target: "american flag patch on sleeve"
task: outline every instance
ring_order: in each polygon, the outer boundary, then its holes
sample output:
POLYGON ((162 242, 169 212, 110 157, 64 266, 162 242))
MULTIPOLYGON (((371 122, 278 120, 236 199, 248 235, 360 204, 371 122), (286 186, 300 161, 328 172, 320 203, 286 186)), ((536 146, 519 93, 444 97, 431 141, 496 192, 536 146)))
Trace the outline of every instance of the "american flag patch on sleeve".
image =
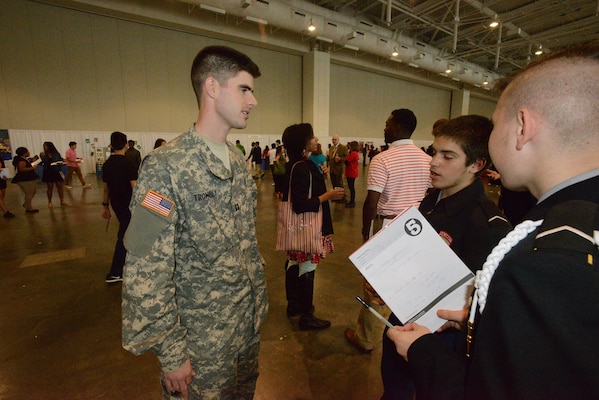
POLYGON ((149 190, 142 201, 141 205, 163 216, 168 217, 172 211, 174 207, 175 203, 161 195, 151 190, 149 190))

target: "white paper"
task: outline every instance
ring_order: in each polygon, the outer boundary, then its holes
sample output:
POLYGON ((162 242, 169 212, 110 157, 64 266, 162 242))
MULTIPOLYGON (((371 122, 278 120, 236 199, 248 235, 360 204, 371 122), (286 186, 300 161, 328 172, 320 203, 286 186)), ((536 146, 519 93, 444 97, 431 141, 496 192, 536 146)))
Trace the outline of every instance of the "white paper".
POLYGON ((456 310, 465 308, 471 293, 473 274, 438 234, 416 207, 412 207, 395 219, 351 255, 349 258, 395 314, 403 323, 416 322, 435 332, 446 321, 436 316, 436 311, 440 309, 456 310))

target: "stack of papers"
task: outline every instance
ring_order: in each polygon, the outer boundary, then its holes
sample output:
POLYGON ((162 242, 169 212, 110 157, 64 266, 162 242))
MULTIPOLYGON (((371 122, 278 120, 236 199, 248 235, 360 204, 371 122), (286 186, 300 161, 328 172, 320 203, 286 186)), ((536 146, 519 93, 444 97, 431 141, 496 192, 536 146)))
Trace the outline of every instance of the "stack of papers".
POLYGON ((467 307, 471 293, 474 275, 439 235, 417 208, 413 207, 397 217, 362 246, 349 257, 352 262, 390 308, 403 323, 416 322, 435 332, 447 321, 436 316, 436 311, 440 309, 459 310, 467 307))

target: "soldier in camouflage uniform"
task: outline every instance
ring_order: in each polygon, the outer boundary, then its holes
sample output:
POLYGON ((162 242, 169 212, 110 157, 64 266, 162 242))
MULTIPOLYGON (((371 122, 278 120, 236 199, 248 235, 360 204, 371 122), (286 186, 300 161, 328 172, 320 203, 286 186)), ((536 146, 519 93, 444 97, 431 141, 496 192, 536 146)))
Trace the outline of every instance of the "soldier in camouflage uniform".
POLYGON ((128 255, 124 273, 123 300, 123 346, 136 355, 148 350, 157 355, 162 367, 162 381, 165 399, 178 396, 191 399, 253 399, 258 370, 259 328, 267 313, 267 299, 262 258, 259 253, 255 230, 257 189, 247 170, 242 153, 226 139, 230 128, 245 128, 250 111, 257 103, 253 93, 253 79, 261 75, 258 67, 245 55, 229 48, 213 46, 204 48, 195 58, 192 68, 192 81, 199 105, 199 116, 188 132, 149 154, 143 162, 131 204, 132 218, 125 239, 128 255))

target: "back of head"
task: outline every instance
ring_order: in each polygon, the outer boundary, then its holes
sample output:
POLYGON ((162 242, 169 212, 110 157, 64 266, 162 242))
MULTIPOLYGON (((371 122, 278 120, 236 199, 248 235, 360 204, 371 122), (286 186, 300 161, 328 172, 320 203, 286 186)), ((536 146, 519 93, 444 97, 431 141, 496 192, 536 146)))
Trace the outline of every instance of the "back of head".
POLYGON ((599 111, 599 54, 599 41, 572 46, 550 53, 531 64, 515 75, 496 85, 503 92, 498 103, 498 108, 503 107, 509 116, 515 116, 519 109, 527 108, 541 115, 548 130, 555 133, 555 138, 563 145, 573 148, 585 146, 590 139, 599 140, 599 126, 596 122, 596 116, 599 111))
MULTIPOLYGON (((489 163, 490 157, 488 147, 489 138, 493 129, 493 123, 486 117, 475 115, 465 115, 437 124, 432 133, 434 137, 444 137, 450 139, 459 145, 466 155, 466 165, 470 165, 477 160, 483 160, 489 163)), ((482 173, 484 169, 478 172, 482 173)))
POLYGON ((163 145, 166 141, 165 139, 159 138, 155 141, 153 149, 155 149, 163 145))
POLYGON ((410 138, 414 131, 417 125, 417 121, 416 117, 412 111, 408 109, 398 109, 391 112, 394 125, 399 126, 399 133, 402 138, 410 138))
POLYGON ((192 84, 199 105, 202 91, 202 87, 206 79, 211 76, 217 80, 221 85, 227 80, 242 71, 248 72, 252 77, 257 78, 261 75, 259 68, 248 56, 234 49, 224 46, 209 46, 202 49, 196 56, 192 64, 191 75, 192 84))
POLYGON ((121 132, 117 131, 116 131, 111 134, 110 141, 110 143, 111 147, 115 150, 122 150, 127 144, 127 138, 125 134, 121 132))
POLYGON ((59 156, 59 153, 55 146, 52 142, 46 141, 48 142, 44 142, 43 145, 44 149, 46 150, 54 156, 59 156))
POLYGON ((308 142, 314 135, 312 126, 308 123, 302 123, 288 126, 283 133, 282 140, 290 160, 297 160, 301 159, 308 142))
POLYGON ((352 141, 349 143, 349 147, 351 151, 358 151, 360 150, 359 143, 356 141, 352 141))
POLYGON ((73 147, 71 146, 78 144, 76 142, 72 141, 70 142, 69 143, 69 147, 73 147))

